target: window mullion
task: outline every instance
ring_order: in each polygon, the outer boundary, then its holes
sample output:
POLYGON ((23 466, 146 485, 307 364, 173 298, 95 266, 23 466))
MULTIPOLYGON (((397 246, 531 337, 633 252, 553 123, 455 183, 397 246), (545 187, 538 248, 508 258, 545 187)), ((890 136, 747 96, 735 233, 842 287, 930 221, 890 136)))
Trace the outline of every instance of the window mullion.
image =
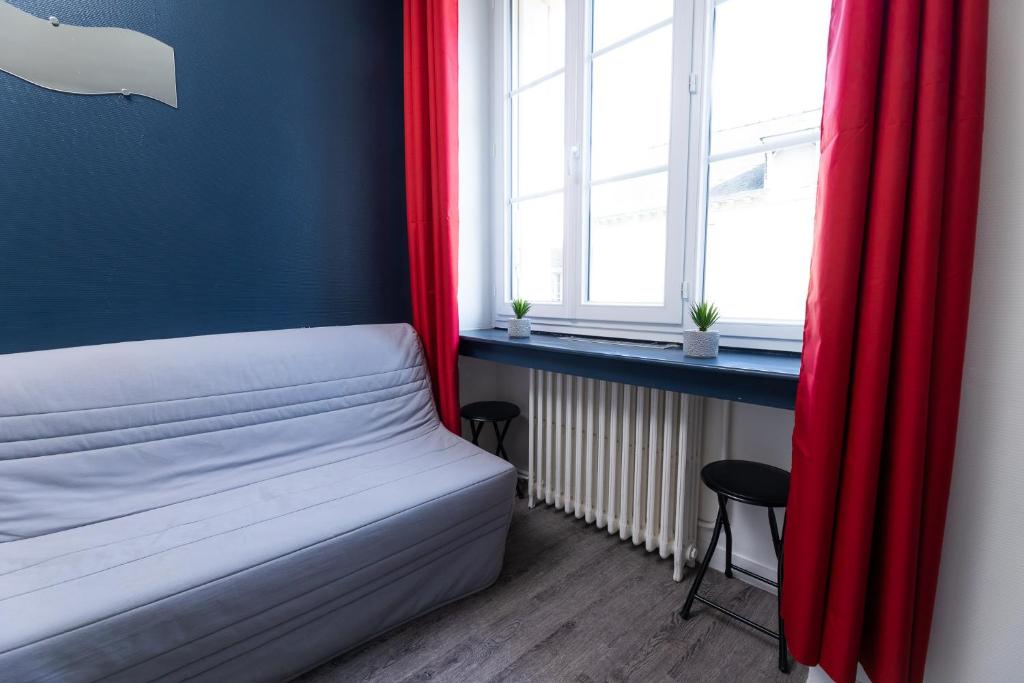
POLYGON ((704 299, 705 233, 704 227, 707 207, 707 159, 710 147, 710 115, 711 51, 713 46, 711 38, 713 9, 717 0, 676 0, 678 9, 684 3, 692 18, 692 60, 690 71, 697 74, 698 92, 691 99, 689 111, 689 147, 687 159, 688 176, 692 179, 687 186, 687 212, 686 219, 684 280, 687 284, 689 298, 684 300, 683 322, 688 321, 685 308, 695 301, 700 301, 704 299))
POLYGON ((672 82, 668 176, 668 188, 666 226, 666 253, 664 307, 679 316, 675 320, 683 321, 683 283, 686 277, 687 216, 690 169, 691 109, 693 101, 689 87, 695 35, 693 21, 693 0, 675 0, 673 9, 672 82))
POLYGON ((506 314, 509 310, 508 302, 511 298, 511 224, 510 207, 507 200, 511 195, 511 163, 512 159, 511 110, 512 99, 509 94, 514 80, 513 51, 516 37, 513 20, 513 0, 501 0, 502 11, 493 13, 494 46, 491 76, 493 80, 491 101, 492 131, 492 141, 499 152, 495 171, 492 175, 492 217, 493 221, 491 290, 493 303, 492 315, 496 321, 499 315, 506 314))
POLYGON ((566 163, 564 244, 563 255, 563 296, 568 318, 576 319, 582 291, 582 264, 583 196, 583 153, 585 102, 586 94, 585 82, 587 6, 591 0, 568 0, 566 7, 566 60, 565 155, 566 163))

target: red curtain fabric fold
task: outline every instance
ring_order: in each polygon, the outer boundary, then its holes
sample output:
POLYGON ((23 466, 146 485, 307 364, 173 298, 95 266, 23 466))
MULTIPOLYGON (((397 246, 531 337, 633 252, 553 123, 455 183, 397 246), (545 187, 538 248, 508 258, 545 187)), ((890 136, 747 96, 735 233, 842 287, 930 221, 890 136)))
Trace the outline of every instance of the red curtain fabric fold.
POLYGON ((955 443, 978 202, 987 34, 987 0, 834 0, 829 42, 815 239, 794 434, 791 490, 786 522, 783 610, 790 647, 799 662, 821 665, 837 682, 853 681, 859 660, 874 683, 923 680, 955 443))
POLYGON ((459 329, 457 295, 458 277, 458 0, 404 0, 404 81, 406 184, 411 293, 413 324, 422 339, 441 422, 451 431, 460 433, 458 386, 458 357, 459 329))

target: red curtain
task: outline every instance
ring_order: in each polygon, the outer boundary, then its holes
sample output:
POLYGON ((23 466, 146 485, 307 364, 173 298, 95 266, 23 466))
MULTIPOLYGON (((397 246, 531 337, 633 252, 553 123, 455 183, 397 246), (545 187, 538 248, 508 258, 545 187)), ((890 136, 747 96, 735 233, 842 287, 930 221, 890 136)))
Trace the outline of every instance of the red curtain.
POLYGON ((430 371, 440 418, 449 430, 460 434, 458 387, 458 356, 459 328, 457 299, 458 271, 458 0, 404 0, 404 71, 406 184, 413 325, 421 337, 430 371))
POLYGON ((791 651, 801 663, 820 664, 837 682, 853 681, 859 660, 874 683, 922 680, 933 608, 955 442, 977 211, 987 35, 987 0, 834 0, 829 42, 815 239, 793 442, 792 483, 786 522, 783 609, 791 651))

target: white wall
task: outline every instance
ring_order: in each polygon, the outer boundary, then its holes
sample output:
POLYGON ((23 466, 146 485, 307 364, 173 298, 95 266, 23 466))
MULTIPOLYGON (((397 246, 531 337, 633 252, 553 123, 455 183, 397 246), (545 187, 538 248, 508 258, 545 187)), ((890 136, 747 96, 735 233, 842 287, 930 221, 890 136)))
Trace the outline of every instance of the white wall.
POLYGON ((492 327, 491 264, 491 119, 489 91, 486 86, 491 76, 492 52, 489 39, 491 32, 491 9, 488 0, 462 0, 459 10, 459 199, 460 221, 459 260, 459 305, 460 325, 463 330, 492 327))
MULTIPOLYGON (((459 179, 460 207, 459 272, 459 312, 461 330, 491 328, 493 323, 493 298, 491 294, 491 120, 489 84, 492 70, 491 25, 491 3, 487 0, 461 0, 459 10, 459 179)), ((498 366, 466 358, 460 358, 460 400, 462 404, 483 400, 501 400, 502 396, 496 391, 498 366)), ((494 450, 494 437, 488 432, 484 432, 481 446, 494 450)), ((464 436, 469 437, 468 425, 463 423, 464 436)))
POLYGON ((978 236, 956 458, 926 675, 927 681, 1024 681, 1024 424, 1024 170, 1024 83, 1020 74, 1024 63, 1024 43, 1019 36, 1024 23, 1024 4, 1018 0, 991 0, 987 96, 978 236))

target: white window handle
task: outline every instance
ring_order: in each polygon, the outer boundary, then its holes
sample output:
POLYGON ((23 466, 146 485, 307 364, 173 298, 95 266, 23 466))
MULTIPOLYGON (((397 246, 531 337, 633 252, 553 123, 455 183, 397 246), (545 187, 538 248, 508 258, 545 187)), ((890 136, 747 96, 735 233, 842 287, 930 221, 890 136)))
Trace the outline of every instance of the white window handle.
POLYGON ((570 179, 576 179, 579 174, 580 150, 578 146, 573 145, 569 149, 567 159, 567 174, 570 179))

